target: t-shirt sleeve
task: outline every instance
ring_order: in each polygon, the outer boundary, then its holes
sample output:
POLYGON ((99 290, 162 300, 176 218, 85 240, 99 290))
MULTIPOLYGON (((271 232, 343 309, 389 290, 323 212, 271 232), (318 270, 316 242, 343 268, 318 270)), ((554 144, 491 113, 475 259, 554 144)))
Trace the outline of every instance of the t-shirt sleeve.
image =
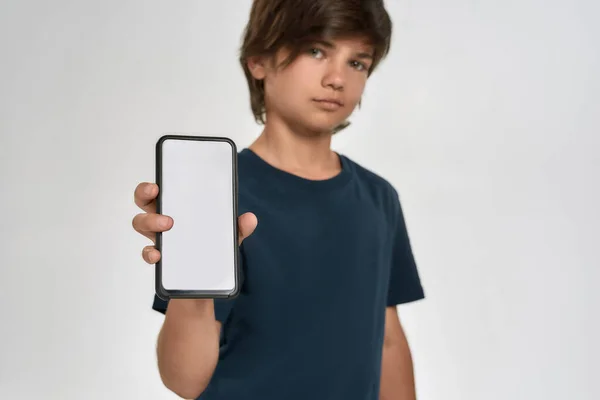
POLYGON ((413 253, 402 208, 397 194, 394 190, 394 194, 393 205, 394 203, 393 219, 391 269, 388 292, 387 306, 394 306, 423 299, 425 295, 413 253))
MULTIPOLYGON (((214 303, 215 319, 221 323, 225 323, 231 313, 236 300, 236 298, 231 299, 214 299, 214 303)), ((168 300, 162 299, 155 294, 153 300, 152 309, 161 313, 165 315, 168 305, 168 300)), ((241 275, 241 280, 240 285, 243 285, 244 276, 243 259, 241 252, 240 251, 239 258, 240 267, 241 275)))

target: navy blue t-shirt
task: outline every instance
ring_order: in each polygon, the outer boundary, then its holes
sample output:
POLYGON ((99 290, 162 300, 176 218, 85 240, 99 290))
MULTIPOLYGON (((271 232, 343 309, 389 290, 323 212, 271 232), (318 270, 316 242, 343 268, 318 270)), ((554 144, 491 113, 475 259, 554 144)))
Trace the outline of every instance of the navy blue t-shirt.
MULTIPOLYGON (((239 213, 254 212, 259 220, 256 230, 241 246, 243 280, 240 295, 234 300, 215 300, 215 316, 223 323, 219 361, 210 384, 199 399, 206 400, 305 400, 309 399, 346 400, 378 400, 386 307, 423 299, 424 293, 415 263, 397 191, 386 181, 341 154, 342 172, 333 178, 319 181, 308 180, 273 167, 248 148, 239 152, 239 213)), ((155 296, 153 309, 165 313, 167 303, 155 296)))

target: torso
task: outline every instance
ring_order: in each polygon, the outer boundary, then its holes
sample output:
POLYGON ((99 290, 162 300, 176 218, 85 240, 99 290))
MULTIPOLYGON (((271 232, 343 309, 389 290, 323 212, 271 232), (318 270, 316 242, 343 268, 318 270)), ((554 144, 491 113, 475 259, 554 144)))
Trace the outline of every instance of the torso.
POLYGON ((241 292, 235 301, 229 318, 223 325, 223 343, 220 360, 212 380, 202 399, 313 399, 377 400, 387 287, 389 281, 392 227, 387 211, 389 193, 383 183, 363 177, 352 162, 342 157, 344 170, 334 178, 320 182, 311 182, 271 167, 249 150, 244 150, 239 156, 239 214, 250 211, 256 214, 259 222, 256 230, 242 245, 244 279, 241 292))

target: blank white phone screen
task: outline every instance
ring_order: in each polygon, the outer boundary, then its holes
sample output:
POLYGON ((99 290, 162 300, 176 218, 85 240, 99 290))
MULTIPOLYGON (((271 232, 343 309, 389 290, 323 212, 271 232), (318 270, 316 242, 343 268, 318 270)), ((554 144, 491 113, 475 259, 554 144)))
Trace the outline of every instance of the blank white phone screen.
POLYGON ((227 141, 216 141, 167 139, 162 143, 161 214, 173 217, 173 228, 162 233, 161 243, 162 285, 166 290, 223 291, 235 289, 235 251, 237 242, 234 229, 235 218, 234 213, 233 165, 234 149, 227 141))

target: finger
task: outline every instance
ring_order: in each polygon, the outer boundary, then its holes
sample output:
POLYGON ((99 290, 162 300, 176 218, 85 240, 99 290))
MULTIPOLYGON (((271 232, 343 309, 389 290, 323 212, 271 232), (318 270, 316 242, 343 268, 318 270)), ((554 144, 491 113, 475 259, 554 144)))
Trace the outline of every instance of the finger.
POLYGON ((153 264, 157 263, 160 259, 161 255, 159 251, 153 246, 145 246, 142 252, 142 256, 145 262, 149 264, 153 264))
POLYGON ((245 213, 238 218, 239 236, 239 245, 248 237, 252 234, 257 226, 258 222, 257 217, 252 213, 245 213))
POLYGON ((141 213, 134 216, 133 221, 133 227, 139 232, 143 231, 156 232, 162 232, 171 229, 173 225, 173 219, 166 215, 147 213, 141 213))
POLYGON ((170 230, 173 226, 174 222, 172 218, 168 216, 156 214, 141 213, 134 216, 132 223, 133 228, 139 233, 147 237, 155 243, 155 237, 157 232, 162 232, 170 230))
POLYGON ((156 204, 155 200, 158 194, 159 189, 157 184, 152 183, 148 182, 144 182, 139 184, 136 188, 134 192, 134 198, 135 204, 143 210, 148 213, 156 213, 156 204))

